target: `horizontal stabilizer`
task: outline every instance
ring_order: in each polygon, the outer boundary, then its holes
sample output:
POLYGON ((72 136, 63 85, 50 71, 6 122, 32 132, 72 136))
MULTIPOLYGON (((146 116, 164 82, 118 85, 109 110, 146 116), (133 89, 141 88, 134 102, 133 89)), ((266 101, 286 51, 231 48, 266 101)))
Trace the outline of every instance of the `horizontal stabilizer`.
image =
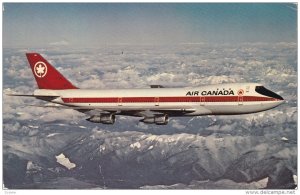
POLYGON ((4 95, 11 96, 18 96, 31 97, 37 97, 35 95, 31 94, 6 94, 4 95))

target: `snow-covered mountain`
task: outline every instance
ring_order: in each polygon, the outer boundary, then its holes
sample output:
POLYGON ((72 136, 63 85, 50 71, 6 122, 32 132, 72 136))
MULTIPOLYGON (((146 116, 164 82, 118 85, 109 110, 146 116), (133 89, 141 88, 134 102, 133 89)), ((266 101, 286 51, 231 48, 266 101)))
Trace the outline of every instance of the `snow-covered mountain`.
MULTIPOLYGON (((292 43, 281 44, 251 44, 238 45, 180 45, 167 47, 151 46, 112 46, 98 49, 66 51, 50 48, 46 50, 35 50, 46 55, 56 67, 79 87, 118 88, 145 87, 151 84, 162 84, 170 86, 195 86, 203 84, 234 82, 259 82, 283 96, 287 102, 279 107, 268 111, 254 114, 234 116, 206 116, 190 118, 172 118, 167 126, 146 125, 138 122, 138 118, 126 117, 118 117, 115 126, 88 123, 84 114, 71 110, 63 110, 26 106, 43 102, 29 98, 3 96, 3 153, 4 185, 8 188, 57 188, 61 189, 80 188, 141 188, 152 189, 165 188, 224 189, 295 188, 297 173, 297 45, 292 43), (119 51, 125 51, 122 55, 119 51)), ((24 49, 4 49, 3 60, 3 84, 4 92, 15 91, 22 93, 31 93, 36 85, 26 61, 24 49)))

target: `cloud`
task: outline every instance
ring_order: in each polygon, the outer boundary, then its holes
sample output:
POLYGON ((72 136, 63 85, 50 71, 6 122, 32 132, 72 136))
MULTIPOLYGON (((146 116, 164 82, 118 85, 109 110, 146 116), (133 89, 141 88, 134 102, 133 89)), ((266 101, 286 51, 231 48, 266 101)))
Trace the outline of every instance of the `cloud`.
POLYGON ((68 46, 70 43, 69 42, 65 40, 60 40, 62 41, 52 42, 48 44, 51 46, 68 46))
MULTIPOLYGON (((70 160, 78 165, 75 169, 85 164, 95 165, 94 169, 87 167, 83 173, 87 179, 96 178, 100 181, 95 172, 100 167, 93 162, 106 162, 101 157, 105 154, 110 163, 104 166, 107 174, 115 170, 129 170, 133 173, 137 173, 137 169, 132 169, 130 165, 141 168, 140 173, 144 173, 142 168, 157 170, 157 176, 168 178, 167 173, 176 173, 193 177, 199 180, 214 177, 222 178, 227 168, 239 160, 250 158, 249 154, 256 154, 258 164, 254 166, 258 169, 265 166, 259 162, 265 161, 269 163, 272 155, 279 158, 284 158, 284 162, 281 166, 286 166, 296 174, 297 170, 296 164, 297 120, 297 44, 289 43, 272 44, 260 43, 247 43, 240 45, 219 45, 195 44, 160 47, 156 46, 134 46, 130 45, 112 46, 90 49, 72 49, 66 50, 58 46, 40 50, 61 72, 77 86, 81 88, 107 89, 122 88, 144 88, 151 84, 194 86, 210 84, 234 82, 256 82, 261 83, 272 90, 278 92, 288 101, 284 104, 271 110, 259 113, 233 116, 208 116, 171 118, 168 126, 147 125, 137 121, 141 118, 129 117, 118 117, 115 125, 106 125, 90 123, 84 120, 89 116, 71 109, 63 110, 26 106, 45 104, 43 101, 30 98, 3 96, 3 122, 4 146, 9 146, 9 150, 4 147, 5 152, 11 152, 20 155, 18 141, 25 146, 28 159, 32 158, 32 162, 41 163, 37 157, 41 154, 52 159, 56 158, 52 154, 58 155, 63 152, 70 160), (35 152, 35 139, 40 140, 41 151, 35 152), (93 151, 85 160, 83 151, 93 151), (129 145, 139 143, 141 147, 132 149, 129 145), (69 150, 64 147, 70 143, 76 147, 69 150), (290 142, 282 142, 281 137, 286 137, 290 142), (52 137, 46 137, 54 133, 60 133, 52 137), (157 165, 165 164, 165 169, 157 165), (85 125, 85 129, 78 127, 85 125), (130 167, 124 168, 124 164, 130 167)), ((4 49, 3 80, 3 88, 22 93, 29 94, 37 87, 24 55, 25 50, 4 49)), ((230 182, 232 187, 236 181, 221 180, 209 183, 212 187, 230 182)), ((174 184, 178 181, 188 183, 189 179, 184 177, 178 177, 174 184)), ((236 186, 248 186, 241 182, 236 182, 236 186)), ((193 187, 191 182, 186 187, 193 187)), ((143 180, 145 185, 150 181, 143 180)), ((156 180, 150 174, 149 178, 156 180)))
POLYGON ((181 124, 180 123, 179 121, 174 119, 174 121, 173 119, 171 124, 174 128, 178 129, 182 129, 186 128, 186 126, 181 124))

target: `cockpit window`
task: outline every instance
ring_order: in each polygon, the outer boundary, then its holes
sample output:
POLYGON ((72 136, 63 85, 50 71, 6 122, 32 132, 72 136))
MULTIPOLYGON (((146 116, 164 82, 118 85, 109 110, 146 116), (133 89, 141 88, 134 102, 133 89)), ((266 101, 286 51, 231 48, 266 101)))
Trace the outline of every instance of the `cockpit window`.
POLYGON ((256 86, 255 89, 256 92, 263 95, 274 98, 281 100, 283 100, 283 98, 277 94, 269 90, 262 86, 256 86))

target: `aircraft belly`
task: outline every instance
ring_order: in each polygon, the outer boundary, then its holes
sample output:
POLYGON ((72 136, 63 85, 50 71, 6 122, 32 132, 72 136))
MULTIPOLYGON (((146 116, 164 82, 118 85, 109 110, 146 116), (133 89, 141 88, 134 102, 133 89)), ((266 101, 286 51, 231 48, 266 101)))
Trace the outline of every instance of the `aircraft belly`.
POLYGON ((153 110, 172 109, 193 109, 197 106, 198 108, 198 104, 192 103, 184 103, 184 104, 181 102, 177 103, 161 103, 158 105, 153 104, 155 103, 124 103, 120 104, 112 103, 70 103, 66 105, 80 107, 86 107, 84 108, 90 107, 91 109, 95 108, 100 109, 107 109, 121 110, 119 111, 126 110, 153 110))
POLYGON ((197 105, 195 108, 196 110, 195 112, 183 114, 186 116, 196 116, 205 115, 209 115, 213 114, 211 110, 210 111, 209 107, 205 106, 201 106, 197 105))
POLYGON ((236 114, 242 114, 253 113, 268 110, 277 106, 281 103, 278 102, 268 101, 269 102, 263 101, 265 102, 244 102, 243 104, 239 105, 235 103, 224 105, 226 104, 222 105, 218 104, 219 105, 214 104, 206 105, 207 108, 212 111, 212 114, 217 115, 236 114))

